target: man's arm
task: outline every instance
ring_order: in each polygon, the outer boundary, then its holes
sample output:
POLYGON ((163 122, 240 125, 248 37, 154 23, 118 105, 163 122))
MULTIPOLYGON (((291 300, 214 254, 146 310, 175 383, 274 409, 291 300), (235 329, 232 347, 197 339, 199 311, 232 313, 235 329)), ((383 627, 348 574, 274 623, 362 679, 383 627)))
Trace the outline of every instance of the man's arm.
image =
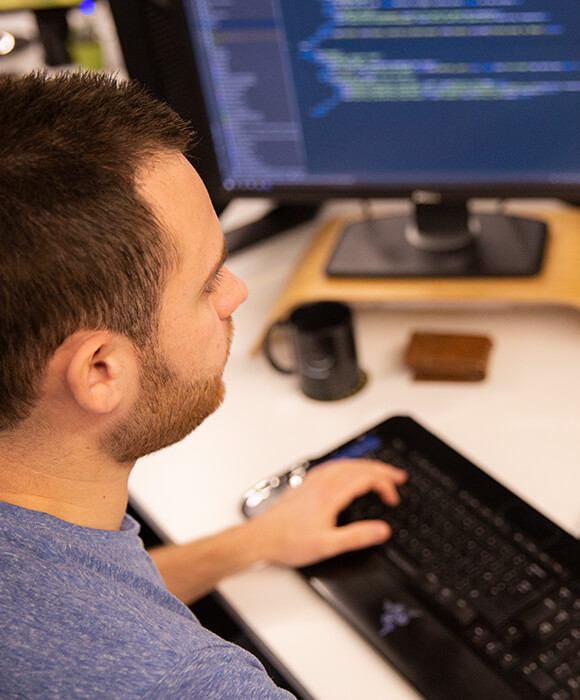
POLYGON ((399 501, 396 487, 406 480, 405 472, 380 462, 371 460, 339 460, 318 466, 309 472, 300 487, 288 490, 269 510, 237 527, 182 545, 166 545, 153 548, 149 551, 169 590, 186 604, 190 604, 213 589, 220 580, 262 562, 294 566, 303 566, 349 551, 381 543, 390 537, 390 527, 384 521, 361 521, 337 528, 337 515, 357 497, 374 489, 388 505, 396 505, 399 501))

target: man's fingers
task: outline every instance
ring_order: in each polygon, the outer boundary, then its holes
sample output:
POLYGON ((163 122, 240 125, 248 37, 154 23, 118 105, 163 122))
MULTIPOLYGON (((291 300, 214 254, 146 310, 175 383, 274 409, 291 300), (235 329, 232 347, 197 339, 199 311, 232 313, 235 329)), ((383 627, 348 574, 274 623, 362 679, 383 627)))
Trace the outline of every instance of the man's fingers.
POLYGON ((367 460, 363 459, 351 460, 347 459, 327 463, 312 470, 312 477, 318 468, 319 476, 328 478, 332 488, 331 492, 336 499, 335 504, 339 506, 341 510, 356 498, 370 491, 376 491, 388 505, 394 506, 399 504, 400 499, 396 488, 407 480, 407 472, 377 460, 367 460))
POLYGON ((401 470, 391 467, 390 476, 390 480, 381 482, 381 488, 375 488, 385 503, 392 506, 395 506, 399 504, 401 499, 397 488, 406 482, 408 477, 407 473, 401 470))
POLYGON ((332 530, 331 549, 327 556, 333 556, 343 552, 357 550, 384 543, 390 537, 392 533, 390 526, 386 522, 379 520, 366 520, 352 523, 336 528, 332 530))

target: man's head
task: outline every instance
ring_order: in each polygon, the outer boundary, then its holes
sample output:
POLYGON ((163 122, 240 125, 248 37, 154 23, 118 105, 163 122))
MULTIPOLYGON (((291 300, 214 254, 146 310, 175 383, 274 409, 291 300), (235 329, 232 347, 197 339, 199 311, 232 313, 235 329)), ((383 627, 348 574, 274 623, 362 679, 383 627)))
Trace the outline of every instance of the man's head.
POLYGON ((105 448, 118 461, 130 461, 181 439, 196 427, 219 406, 224 394, 222 375, 229 351, 233 329, 231 314, 246 297, 246 286, 224 266, 226 251, 222 232, 205 188, 196 172, 182 155, 169 155, 161 157, 142 173, 137 185, 139 192, 148 203, 179 252, 180 264, 168 277, 162 295, 155 341, 138 348, 141 391, 128 416, 119 422, 105 437, 105 448))
MULTIPOLYGON (((187 264, 190 273, 199 264, 198 276, 209 263, 221 271, 223 238, 205 190, 195 172, 183 157, 191 137, 191 130, 175 113, 134 86, 102 76, 71 74, 50 78, 37 74, 18 79, 0 75, 0 367, 0 428, 16 427, 36 406, 50 360, 67 339, 83 331, 106 331, 127 339, 138 357, 142 388, 133 411, 120 433, 112 431, 103 446, 117 459, 134 458, 150 448, 122 445, 130 424, 135 432, 143 432, 145 413, 159 423, 161 408, 185 392, 187 406, 204 386, 212 394, 220 393, 225 349, 218 362, 180 368, 172 356, 170 318, 163 319, 164 298, 171 295, 171 286, 187 264), (177 195, 191 199, 193 186, 196 200, 177 216, 194 218, 188 229, 186 221, 175 222, 173 208, 180 205, 177 195), (190 189, 179 189, 177 180, 186 178, 190 189), (208 243, 198 225, 211 228, 208 243)), ((198 422, 220 402, 214 397, 187 425, 198 422)), ((159 439, 147 441, 156 448, 162 446, 159 439)), ((197 337, 199 347, 212 338, 197 337)))

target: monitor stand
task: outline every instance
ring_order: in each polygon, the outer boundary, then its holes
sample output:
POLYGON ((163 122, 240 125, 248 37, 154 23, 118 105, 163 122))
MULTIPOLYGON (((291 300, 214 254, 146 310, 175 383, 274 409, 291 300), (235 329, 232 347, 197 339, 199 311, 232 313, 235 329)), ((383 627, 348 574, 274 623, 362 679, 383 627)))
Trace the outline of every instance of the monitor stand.
POLYGON ((443 202, 435 204, 415 204, 412 215, 356 222, 345 227, 327 265, 326 274, 332 277, 444 277, 532 276, 540 272, 547 234, 547 226, 541 221, 495 214, 469 214, 466 202, 443 202))

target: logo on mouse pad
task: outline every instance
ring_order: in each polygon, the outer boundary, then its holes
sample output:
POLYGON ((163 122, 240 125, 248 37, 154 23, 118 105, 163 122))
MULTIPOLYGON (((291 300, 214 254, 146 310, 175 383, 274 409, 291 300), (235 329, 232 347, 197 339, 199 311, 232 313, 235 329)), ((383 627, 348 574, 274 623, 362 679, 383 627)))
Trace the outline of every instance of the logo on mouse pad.
POLYGON ((402 628, 408 626, 412 620, 422 616, 421 612, 410 607, 404 603, 400 602, 395 602, 388 599, 383 602, 383 610, 380 617, 381 628, 379 632, 380 636, 386 636, 398 628, 402 628))

